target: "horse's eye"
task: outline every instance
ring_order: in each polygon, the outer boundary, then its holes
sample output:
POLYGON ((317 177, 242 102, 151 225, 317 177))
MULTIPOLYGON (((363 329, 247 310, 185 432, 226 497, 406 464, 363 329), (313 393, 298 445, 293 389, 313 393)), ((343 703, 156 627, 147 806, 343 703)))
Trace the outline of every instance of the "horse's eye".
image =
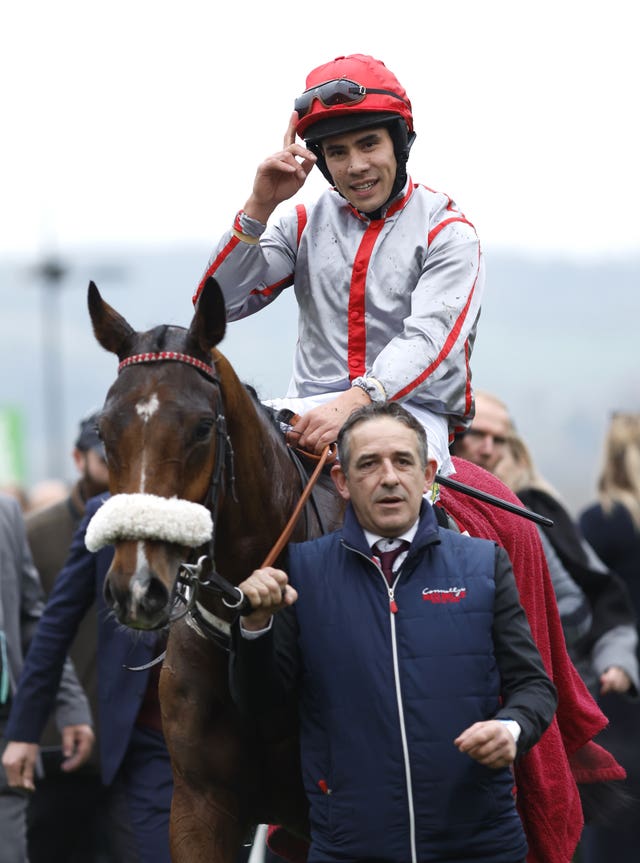
POLYGON ((214 418, 204 418, 199 421, 194 430, 193 435, 195 442, 207 441, 210 436, 214 423, 214 418))

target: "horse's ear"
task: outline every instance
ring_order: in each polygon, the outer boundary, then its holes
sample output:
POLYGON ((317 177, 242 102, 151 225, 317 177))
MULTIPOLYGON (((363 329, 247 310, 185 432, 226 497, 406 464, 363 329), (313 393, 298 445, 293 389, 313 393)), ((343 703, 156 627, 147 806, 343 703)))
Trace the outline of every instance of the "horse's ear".
POLYGON ((104 301, 94 282, 90 281, 88 289, 88 307, 94 333, 97 340, 106 350, 116 354, 122 359, 121 354, 125 354, 127 341, 136 333, 125 319, 109 305, 104 301))
POLYGON ((202 350, 206 353, 222 341, 226 330, 226 313, 224 299, 220 287, 214 278, 208 277, 197 302, 196 312, 190 326, 188 335, 190 339, 195 341, 202 350))

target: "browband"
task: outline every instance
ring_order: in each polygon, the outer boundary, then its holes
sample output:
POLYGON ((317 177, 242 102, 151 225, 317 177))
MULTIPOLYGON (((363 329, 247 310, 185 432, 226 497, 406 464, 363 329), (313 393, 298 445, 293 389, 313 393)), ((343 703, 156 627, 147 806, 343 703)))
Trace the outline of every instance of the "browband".
POLYGON ((126 358, 119 363, 118 368, 118 373, 128 366, 159 361, 177 361, 182 362, 196 368, 216 383, 218 379, 213 366, 201 360, 190 355, 174 351, 162 351, 160 352, 151 352, 136 354, 126 358))

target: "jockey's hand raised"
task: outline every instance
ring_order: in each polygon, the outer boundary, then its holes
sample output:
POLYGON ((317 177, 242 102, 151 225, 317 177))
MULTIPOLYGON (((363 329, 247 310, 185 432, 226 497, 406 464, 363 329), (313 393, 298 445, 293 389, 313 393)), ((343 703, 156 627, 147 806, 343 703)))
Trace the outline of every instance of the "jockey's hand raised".
POLYGON ((302 187, 316 162, 315 154, 296 141, 297 112, 292 113, 284 139, 283 148, 267 158, 259 165, 254 181, 252 192, 244 207, 246 215, 265 224, 272 213, 279 204, 295 195, 302 187))
POLYGON ((269 566, 255 571, 244 581, 238 586, 250 601, 254 610, 249 615, 241 617, 241 623, 244 630, 255 631, 263 629, 267 626, 273 614, 294 603, 298 597, 297 591, 288 583, 288 575, 283 571, 269 566))

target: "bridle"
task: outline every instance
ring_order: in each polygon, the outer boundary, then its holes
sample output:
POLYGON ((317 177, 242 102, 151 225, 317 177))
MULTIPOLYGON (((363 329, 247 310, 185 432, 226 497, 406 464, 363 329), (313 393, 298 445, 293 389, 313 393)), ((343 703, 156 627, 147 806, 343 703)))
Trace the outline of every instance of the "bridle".
POLYGON ((123 359, 118 366, 118 374, 129 366, 158 362, 181 362, 194 368, 215 386, 215 395, 213 403, 213 410, 215 415, 216 437, 215 459, 208 491, 203 504, 210 508, 213 526, 209 546, 209 553, 213 561, 216 529, 223 479, 226 478, 226 488, 236 500, 235 489, 234 456, 233 449, 227 430, 220 378, 214 365, 186 353, 175 351, 159 351, 135 354, 123 359))
MULTIPOLYGON (((196 564, 184 563, 180 565, 174 589, 174 601, 183 605, 179 611, 170 615, 169 624, 185 617, 187 623, 201 635, 213 641, 225 650, 229 650, 229 623, 213 615, 200 605, 198 598, 200 591, 209 591, 221 596, 223 604, 237 615, 250 609, 242 591, 218 573, 215 567, 215 539, 218 514, 223 485, 236 501, 233 447, 227 429, 221 382, 214 365, 185 353, 174 351, 135 353, 119 362, 118 373, 131 366, 157 362, 181 362, 194 368, 215 386, 215 398, 213 404, 216 428, 216 449, 211 481, 204 503, 211 510, 212 530, 208 546, 208 555, 201 556, 196 564)), ((288 541, 300 514, 331 451, 332 447, 326 447, 305 487, 303 482, 303 492, 287 524, 263 563, 263 567, 273 563, 288 541)), ((133 670, 144 670, 164 659, 164 653, 149 663, 133 670)))
MULTIPOLYGON (((216 387, 212 408, 215 416, 216 437, 215 456, 211 479, 203 505, 210 509, 212 520, 212 529, 208 547, 208 555, 200 557, 198 564, 181 564, 174 590, 175 601, 183 606, 177 613, 171 613, 169 624, 189 615, 194 617, 196 626, 219 643, 221 637, 220 626, 210 624, 198 605, 198 595, 201 590, 211 590, 226 597, 232 608, 242 600, 241 592, 215 571, 215 543, 217 522, 222 490, 228 491, 235 501, 235 480, 233 447, 228 434, 220 379, 215 366, 189 354, 177 351, 159 351, 134 354, 120 361, 118 373, 131 366, 160 362, 181 362, 195 369, 216 387)), ((151 662, 135 670, 143 670, 163 659, 164 654, 151 662)))

